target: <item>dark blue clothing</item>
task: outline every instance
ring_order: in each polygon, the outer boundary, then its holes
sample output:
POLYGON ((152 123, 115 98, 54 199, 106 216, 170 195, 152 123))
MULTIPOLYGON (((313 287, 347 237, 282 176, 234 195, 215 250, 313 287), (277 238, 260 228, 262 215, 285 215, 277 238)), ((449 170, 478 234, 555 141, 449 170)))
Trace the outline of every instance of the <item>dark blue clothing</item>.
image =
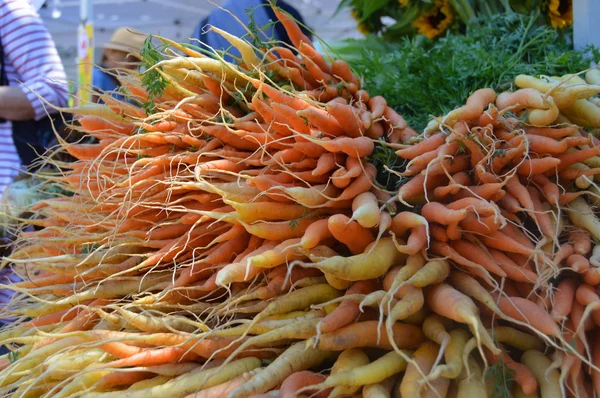
MULTIPOLYGON (((273 37, 277 40, 292 45, 291 41, 281 23, 270 24, 273 21, 278 21, 267 0, 226 0, 221 6, 230 12, 217 8, 212 11, 210 15, 198 24, 192 36, 191 44, 199 45, 197 40, 217 50, 222 50, 229 49, 228 52, 234 56, 240 56, 239 52, 231 47, 230 43, 218 34, 208 30, 210 26, 214 26, 238 37, 243 37, 248 35, 246 28, 239 23, 231 14, 235 15, 246 27, 250 21, 250 14, 253 14, 253 20, 256 26, 263 31, 267 38, 273 37), (254 9, 253 13, 247 11, 254 9)), ((297 10, 284 2, 279 0, 277 6, 289 14, 298 21, 303 24, 303 19, 297 10)), ((306 29, 301 27, 305 34, 312 39, 311 33, 306 29)), ((227 55, 225 59, 231 62, 233 57, 227 55)))
POLYGON ((94 88, 103 92, 110 93, 113 98, 123 101, 125 101, 125 97, 117 90, 120 84, 117 78, 110 74, 95 66, 94 65, 92 81, 94 88))

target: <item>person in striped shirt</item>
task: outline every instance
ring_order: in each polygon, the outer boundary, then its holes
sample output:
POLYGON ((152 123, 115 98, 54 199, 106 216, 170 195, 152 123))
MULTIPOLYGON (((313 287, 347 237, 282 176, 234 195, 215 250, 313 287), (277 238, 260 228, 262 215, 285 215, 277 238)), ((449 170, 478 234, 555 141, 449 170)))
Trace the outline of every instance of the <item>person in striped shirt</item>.
MULTIPOLYGON (((14 143, 11 121, 39 120, 46 116, 50 110, 37 95, 55 106, 66 106, 68 99, 68 87, 65 72, 54 43, 39 15, 35 6, 28 0, 0 0, 0 39, 3 51, 3 62, 8 85, 0 86, 0 119, 5 119, 0 125, 0 196, 18 173, 21 166, 21 161, 14 143)), ((5 285, 9 281, 18 281, 19 277, 6 267, 0 270, 0 283, 5 285)), ((0 290, 0 306, 6 305, 12 296, 12 291, 0 290)), ((0 323, 4 316, 0 313, 0 323)))

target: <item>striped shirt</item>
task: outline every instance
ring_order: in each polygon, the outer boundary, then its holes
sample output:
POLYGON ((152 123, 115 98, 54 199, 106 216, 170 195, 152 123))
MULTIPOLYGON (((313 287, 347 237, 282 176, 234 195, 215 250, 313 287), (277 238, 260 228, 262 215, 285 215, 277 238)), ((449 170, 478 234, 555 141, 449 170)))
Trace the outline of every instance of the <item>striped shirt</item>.
MULTIPOLYGON (((4 63, 7 78, 10 86, 19 86, 23 91, 32 105, 35 112, 35 119, 38 120, 46 116, 46 109, 38 94, 48 102, 57 106, 66 106, 68 97, 68 89, 65 72, 53 41, 41 19, 28 0, 0 0, 0 36, 4 52, 4 63)), ((17 174, 21 164, 12 136, 12 127, 10 122, 0 123, 0 195, 17 174)), ((0 272, 0 284, 7 284, 8 280, 15 281, 19 278, 12 273, 10 268, 3 268, 0 272)), ((12 295, 10 291, 0 289, 0 303, 6 303, 12 295)))
MULTIPOLYGON (((7 78, 10 86, 19 86, 27 96, 35 111, 35 119, 38 120, 46 116, 46 109, 38 94, 50 103, 59 106, 65 106, 67 102, 68 92, 65 72, 53 41, 41 19, 27 0, 0 0, 0 36, 4 50, 4 63, 7 78)), ((17 174, 21 163, 12 138, 12 131, 11 122, 0 123, 0 195, 17 174)))

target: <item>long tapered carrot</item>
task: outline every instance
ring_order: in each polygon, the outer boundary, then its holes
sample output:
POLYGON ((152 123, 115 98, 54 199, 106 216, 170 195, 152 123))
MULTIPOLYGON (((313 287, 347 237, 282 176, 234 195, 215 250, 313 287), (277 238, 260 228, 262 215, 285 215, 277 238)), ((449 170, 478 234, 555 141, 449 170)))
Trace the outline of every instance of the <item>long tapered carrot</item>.
POLYGON ((501 277, 506 277, 507 275, 500 265, 497 264, 495 260, 488 251, 477 245, 465 240, 457 240, 452 242, 451 246, 455 250, 462 256, 470 260, 480 264, 489 271, 501 277))
POLYGON ((274 12, 276 16, 283 25, 289 37, 295 48, 300 49, 302 48, 302 43, 309 46, 312 46, 312 42, 302 31, 297 23, 291 16, 284 12, 274 5, 272 7, 274 12))
POLYGON ((552 157, 544 157, 542 158, 535 158, 525 159, 521 162, 517 168, 517 172, 521 175, 528 177, 536 174, 540 174, 553 171, 563 162, 559 159, 552 157))
POLYGON ((516 241, 499 231, 495 231, 487 236, 481 236, 480 238, 483 243, 490 247, 503 251, 513 253, 521 254, 529 256, 536 254, 536 251, 527 247, 516 241))
POLYGON ((396 155, 405 159, 411 160, 420 155, 426 152, 432 151, 441 145, 445 143, 446 138, 440 133, 427 138, 419 143, 400 150, 396 151, 396 155))
MULTIPOLYGON (((293 373, 284 380, 279 391, 282 396, 295 396, 300 389, 313 384, 318 384, 322 382, 326 379, 326 376, 321 374, 305 370, 293 373)), ((328 396, 330 392, 330 389, 326 389, 311 395, 317 398, 324 398, 328 396)))
POLYGON ((560 330, 555 322, 549 314, 536 304, 529 300, 518 297, 500 297, 498 301, 498 306, 504 314, 519 321, 528 323, 535 329, 545 334, 553 336, 560 336, 560 330))
POLYGON ((558 171, 563 170, 572 165, 576 163, 582 162, 592 157, 596 156, 600 154, 600 146, 596 146, 585 149, 576 150, 562 154, 556 158, 561 161, 558 167, 558 171))
POLYGON ((350 105, 336 102, 329 102, 326 106, 326 110, 335 118, 340 125, 346 126, 345 130, 345 134, 353 138, 361 136, 365 129, 358 117, 356 108, 350 105))
POLYGON ((471 299, 448 285, 443 283, 426 288, 426 302, 433 311, 438 314, 449 318, 458 322, 467 324, 471 330, 482 344, 496 354, 499 350, 494 344, 491 338, 483 326, 479 318, 479 311, 471 299))
MULTIPOLYGON (((318 339, 314 338, 308 340, 306 344, 310 346, 315 345, 319 349, 323 350, 342 351, 349 348, 366 347, 376 347, 391 350, 392 346, 384 326, 377 321, 366 321, 352 324, 326 334, 321 334, 318 339)), ((411 348, 417 346, 423 342, 423 335, 420 328, 410 325, 397 322, 392 326, 393 334, 393 339, 399 348, 411 348)))
POLYGON ((353 73, 350 67, 346 61, 339 59, 333 61, 332 66, 332 73, 343 81, 347 83, 353 84, 360 87, 360 83, 358 79, 353 73))
MULTIPOLYGON (((360 313, 359 307, 359 303, 352 300, 345 300, 332 312, 322 319, 319 324, 319 328, 322 333, 329 333, 339 329, 353 322, 357 318, 360 313)), ((371 279, 372 280, 358 281, 356 282, 346 291, 345 295, 360 294, 367 294, 376 289, 376 281, 371 279)))
POLYGON ((533 284, 537 281, 538 277, 536 273, 527 269, 520 267, 513 262, 510 258, 503 253, 497 250, 493 249, 489 251, 490 253, 500 268, 506 273, 507 277, 515 281, 529 283, 533 284))

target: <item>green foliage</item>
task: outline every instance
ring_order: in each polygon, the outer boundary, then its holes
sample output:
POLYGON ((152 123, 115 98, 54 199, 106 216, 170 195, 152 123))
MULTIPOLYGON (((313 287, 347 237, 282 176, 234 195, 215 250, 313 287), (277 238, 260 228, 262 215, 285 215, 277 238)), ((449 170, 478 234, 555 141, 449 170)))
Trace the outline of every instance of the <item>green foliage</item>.
POLYGON ((89 254, 94 252, 100 248, 101 247, 99 244, 95 243, 87 243, 89 244, 84 244, 81 249, 82 254, 89 254))
POLYGON ((515 371, 507 367, 502 356, 499 361, 488 369, 487 376, 489 378, 493 381, 493 390, 491 396, 493 398, 508 398, 512 397, 511 392, 513 386, 515 382, 515 371))
POLYGON ((268 49, 274 46, 275 40, 274 36, 266 38, 265 32, 280 21, 272 21, 262 26, 257 26, 254 15, 257 7, 252 7, 244 10, 249 17, 249 21, 247 25, 247 29, 249 30, 249 34, 243 36, 243 38, 247 40, 257 48, 264 50, 268 49))
POLYGON ((55 184, 51 184, 53 185, 46 186, 41 189, 41 192, 50 196, 51 197, 69 196, 69 197, 74 195, 74 192, 65 190, 64 188, 59 185, 55 184))
MULTIPOLYGON (((550 27, 536 24, 537 15, 526 16, 510 13, 506 14, 496 14, 491 18, 475 20, 468 24, 464 35, 449 33, 445 37, 435 41, 423 40, 423 38, 405 39, 399 43, 388 43, 377 37, 369 36, 364 40, 351 40, 331 44, 341 58, 345 58, 364 79, 364 85, 371 95, 383 95, 391 105, 403 115, 411 127, 419 131, 426 125, 431 116, 439 116, 463 104, 470 94, 477 89, 490 86, 498 91, 510 89, 517 74, 544 75, 561 75, 585 70, 591 64, 582 52, 574 51, 566 37, 550 27)), ((596 49, 590 48, 594 60, 600 60, 600 54, 596 49)))
MULTIPOLYGON (((161 96, 168 85, 167 80, 160 74, 158 70, 154 69, 155 70, 146 71, 142 76, 142 83, 145 89, 147 90, 149 99, 147 103, 143 104, 143 107, 147 114, 154 113, 155 107, 154 98, 161 96)), ((164 59, 164 57, 152 43, 152 37, 150 34, 146 39, 141 50, 141 55, 142 61, 140 66, 144 69, 149 69, 164 59)))
POLYGON ((378 144, 371 155, 366 159, 375 166, 377 170, 377 182, 385 189, 392 191, 396 190, 406 181, 399 178, 395 173, 386 171, 383 166, 387 166, 389 169, 400 172, 400 171, 404 170, 406 162, 401 158, 395 155, 395 150, 383 144, 378 144))
POLYGON ((15 362, 18 358, 20 354, 20 351, 16 350, 8 353, 7 357, 9 361, 11 364, 15 362))
POLYGON ((290 220, 289 225, 291 230, 293 230, 299 225, 299 221, 302 219, 311 217, 315 212, 313 211, 309 211, 306 207, 303 214, 294 219, 290 220))

